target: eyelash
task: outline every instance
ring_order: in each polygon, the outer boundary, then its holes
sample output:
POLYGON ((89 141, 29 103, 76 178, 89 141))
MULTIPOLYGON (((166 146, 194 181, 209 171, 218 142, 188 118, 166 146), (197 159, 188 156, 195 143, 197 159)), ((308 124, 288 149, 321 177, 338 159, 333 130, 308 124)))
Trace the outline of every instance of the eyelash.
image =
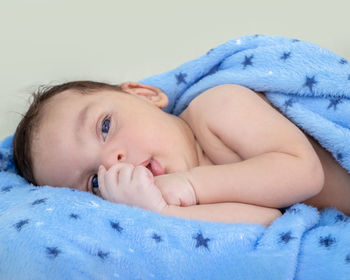
MULTIPOLYGON (((103 140, 104 141, 105 141, 110 129, 111 122, 111 118, 110 115, 107 115, 102 121, 100 125, 99 124, 99 129, 101 133, 103 140), (108 124, 108 128, 106 132, 103 131, 105 128, 105 122, 109 123, 108 124), (104 136, 104 134, 105 132, 106 136, 104 136)), ((97 179, 97 174, 94 174, 89 181, 89 185, 91 186, 91 191, 93 194, 97 194, 94 191, 94 180, 95 176, 97 179)), ((97 184, 98 186, 98 183, 97 184)))
MULTIPOLYGON (((95 176, 97 181, 98 178, 96 173, 92 178, 91 181, 91 192, 96 195, 96 192, 94 190, 94 180, 95 176)), ((97 190, 98 188, 98 181, 97 183, 97 190)))
POLYGON ((100 127, 101 134, 104 141, 105 141, 107 136, 108 135, 104 136, 104 133, 108 134, 108 133, 110 129, 111 122, 111 118, 108 114, 102 121, 100 127), (108 131, 106 132, 103 132, 104 126, 104 124, 107 120, 108 122, 108 131))

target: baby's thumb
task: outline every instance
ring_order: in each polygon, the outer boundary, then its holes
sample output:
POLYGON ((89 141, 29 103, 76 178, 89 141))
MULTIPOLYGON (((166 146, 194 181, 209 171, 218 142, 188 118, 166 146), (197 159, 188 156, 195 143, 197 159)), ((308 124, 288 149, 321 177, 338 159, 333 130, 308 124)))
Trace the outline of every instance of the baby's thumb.
POLYGON ((101 194, 102 196, 103 194, 104 186, 106 170, 104 166, 102 165, 100 165, 98 172, 98 188, 101 194))

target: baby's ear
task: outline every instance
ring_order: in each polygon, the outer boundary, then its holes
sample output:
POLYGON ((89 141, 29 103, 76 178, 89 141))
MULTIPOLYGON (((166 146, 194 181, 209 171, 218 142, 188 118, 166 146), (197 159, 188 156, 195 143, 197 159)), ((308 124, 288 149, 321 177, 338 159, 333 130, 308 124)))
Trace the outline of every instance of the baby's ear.
POLYGON ((133 82, 125 82, 121 84, 121 89, 124 91, 139 97, 145 98, 151 102, 155 105, 160 108, 165 108, 168 104, 168 98, 166 94, 160 89, 156 87, 144 84, 133 82))

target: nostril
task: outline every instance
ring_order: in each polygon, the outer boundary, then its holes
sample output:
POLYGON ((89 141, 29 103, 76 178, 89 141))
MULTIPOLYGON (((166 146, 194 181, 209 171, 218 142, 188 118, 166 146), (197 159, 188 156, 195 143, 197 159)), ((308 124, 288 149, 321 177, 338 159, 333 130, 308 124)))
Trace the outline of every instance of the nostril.
POLYGON ((118 156, 118 160, 119 162, 122 158, 122 155, 119 154, 118 156))

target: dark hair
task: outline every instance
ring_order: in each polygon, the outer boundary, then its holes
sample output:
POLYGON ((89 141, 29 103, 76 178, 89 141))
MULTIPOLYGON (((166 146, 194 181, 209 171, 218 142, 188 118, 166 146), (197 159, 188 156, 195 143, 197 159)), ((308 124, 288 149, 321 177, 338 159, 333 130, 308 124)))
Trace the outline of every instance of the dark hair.
POLYGON ((83 94, 92 93, 102 89, 114 90, 122 92, 120 85, 116 85, 92 81, 74 81, 52 86, 40 86, 36 92, 32 93, 32 102, 27 111, 17 126, 13 139, 13 150, 14 162, 19 174, 32 184, 37 185, 33 174, 32 157, 32 144, 35 130, 38 126, 40 119, 40 113, 43 107, 50 98, 66 90, 74 90, 83 94))

